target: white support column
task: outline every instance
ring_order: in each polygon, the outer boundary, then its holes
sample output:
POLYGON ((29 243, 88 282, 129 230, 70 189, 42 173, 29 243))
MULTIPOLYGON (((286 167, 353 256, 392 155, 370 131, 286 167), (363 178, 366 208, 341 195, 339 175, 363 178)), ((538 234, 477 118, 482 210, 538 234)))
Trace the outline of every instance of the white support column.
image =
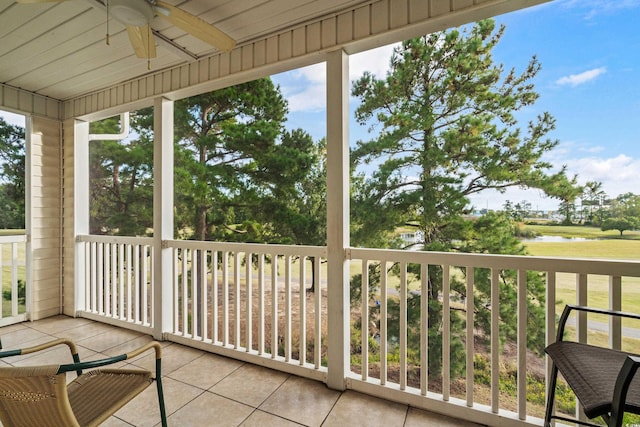
MULTIPOLYGON (((89 122, 75 120, 73 125, 74 157, 74 200, 74 237, 80 235, 88 235, 90 231, 89 190, 89 122)), ((86 290, 85 265, 86 261, 84 248, 75 243, 75 260, 74 279, 75 287, 74 300, 75 312, 86 310, 86 290)))
POLYGON ((345 378, 348 371, 349 361, 349 264, 346 258, 345 249, 349 247, 349 136, 348 132, 349 100, 348 56, 343 50, 328 53, 326 73, 327 87, 327 229, 328 264, 328 373, 327 385, 332 389, 345 390, 345 378))
POLYGON ((173 239, 173 198, 174 154, 173 149, 174 111, 173 101, 161 97, 154 100, 154 239, 153 301, 154 305, 154 338, 163 339, 163 333, 172 329, 172 276, 173 278, 171 248, 163 248, 162 241, 173 239))

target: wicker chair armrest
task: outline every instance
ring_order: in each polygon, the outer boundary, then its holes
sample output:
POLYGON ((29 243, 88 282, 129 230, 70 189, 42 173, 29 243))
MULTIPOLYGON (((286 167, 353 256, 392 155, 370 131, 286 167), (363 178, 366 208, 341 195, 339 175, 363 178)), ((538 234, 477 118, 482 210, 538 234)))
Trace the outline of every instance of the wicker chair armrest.
POLYGON ((150 342, 128 353, 122 354, 107 358, 92 361, 80 362, 60 365, 58 373, 77 371, 79 376, 83 370, 95 368, 109 365, 132 358, 140 354, 153 348, 155 350, 156 358, 156 373, 157 377, 161 374, 160 370, 161 348, 160 344, 156 342, 150 342))
POLYGON ((596 308, 576 305, 566 305, 560 317, 558 327, 558 331, 556 337, 556 341, 561 341, 564 333, 565 326, 571 311, 573 310, 592 313, 620 317, 636 319, 640 320, 640 315, 638 314, 626 312, 607 309, 596 308))
POLYGON ((75 363, 78 363, 79 361, 78 351, 76 345, 69 339, 62 338, 54 340, 38 345, 24 348, 20 349, 11 350, 0 352, 0 358, 12 356, 24 355, 37 352, 59 345, 66 345, 69 349, 72 357, 75 363))
POLYGON ((629 355, 625 360, 622 368, 619 373, 615 383, 610 424, 613 426, 620 426, 624 415, 624 408, 629 387, 640 365, 640 357, 629 355))

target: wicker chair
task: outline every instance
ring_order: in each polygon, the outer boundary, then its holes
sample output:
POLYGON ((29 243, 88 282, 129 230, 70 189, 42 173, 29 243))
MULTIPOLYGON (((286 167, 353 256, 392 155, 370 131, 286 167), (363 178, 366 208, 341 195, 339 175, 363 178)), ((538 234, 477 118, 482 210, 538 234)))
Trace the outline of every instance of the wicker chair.
POLYGON ((561 373, 581 404, 585 414, 590 419, 601 417, 609 427, 621 427, 625 412, 640 414, 640 378, 633 377, 640 366, 640 356, 607 348, 597 347, 592 345, 563 340, 565 326, 570 313, 573 310, 627 318, 640 319, 640 315, 623 312, 577 306, 567 305, 560 318, 558 327, 557 340, 545 349, 552 361, 552 370, 548 393, 544 427, 551 427, 551 418, 591 426, 598 426, 593 423, 553 414, 553 409, 558 371, 561 373))
POLYGON ((156 342, 151 342, 129 353, 95 361, 80 362, 77 349, 72 341, 65 339, 58 339, 45 344, 28 348, 0 352, 0 358, 5 357, 29 354, 59 345, 68 345, 74 363, 59 365, 13 367, 0 367, 0 420, 3 426, 97 426, 146 388, 154 379, 150 371, 135 369, 105 369, 101 367, 132 358, 151 349, 155 349, 156 361, 155 378, 157 389, 162 426, 166 427, 166 416, 161 379, 161 346, 156 342), (76 371, 77 378, 67 384, 66 373, 76 371))

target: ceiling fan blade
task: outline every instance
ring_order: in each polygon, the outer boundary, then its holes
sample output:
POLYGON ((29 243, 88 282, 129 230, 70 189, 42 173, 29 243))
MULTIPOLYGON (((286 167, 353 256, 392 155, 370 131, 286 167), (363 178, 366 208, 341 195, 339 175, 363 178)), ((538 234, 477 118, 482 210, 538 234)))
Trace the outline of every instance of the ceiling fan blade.
POLYGON ((236 41, 226 34, 214 26, 195 16, 171 5, 161 1, 157 1, 157 6, 161 9, 168 10, 168 14, 163 13, 164 11, 160 10, 158 16, 162 17, 175 26, 209 44, 216 48, 227 52, 233 49, 236 45, 236 41))
POLYGON ((147 59, 156 57, 156 50, 154 38, 149 25, 143 26, 126 26, 131 44, 137 57, 147 59))

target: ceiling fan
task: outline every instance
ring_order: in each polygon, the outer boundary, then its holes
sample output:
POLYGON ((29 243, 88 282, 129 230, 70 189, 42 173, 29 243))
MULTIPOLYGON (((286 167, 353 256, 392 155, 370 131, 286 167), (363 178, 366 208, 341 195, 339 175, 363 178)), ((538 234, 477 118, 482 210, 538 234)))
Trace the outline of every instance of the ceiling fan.
MULTIPOLYGON (((181 9, 159 0, 96 0, 98 4, 102 3, 106 7, 107 13, 126 27, 131 44, 137 57, 148 59, 156 57, 156 50, 150 23, 157 16, 197 38, 222 51, 230 51, 236 44, 235 40, 219 29, 203 20, 181 9)), ((66 0, 17 0, 18 3, 34 3, 57 2, 66 0)))

